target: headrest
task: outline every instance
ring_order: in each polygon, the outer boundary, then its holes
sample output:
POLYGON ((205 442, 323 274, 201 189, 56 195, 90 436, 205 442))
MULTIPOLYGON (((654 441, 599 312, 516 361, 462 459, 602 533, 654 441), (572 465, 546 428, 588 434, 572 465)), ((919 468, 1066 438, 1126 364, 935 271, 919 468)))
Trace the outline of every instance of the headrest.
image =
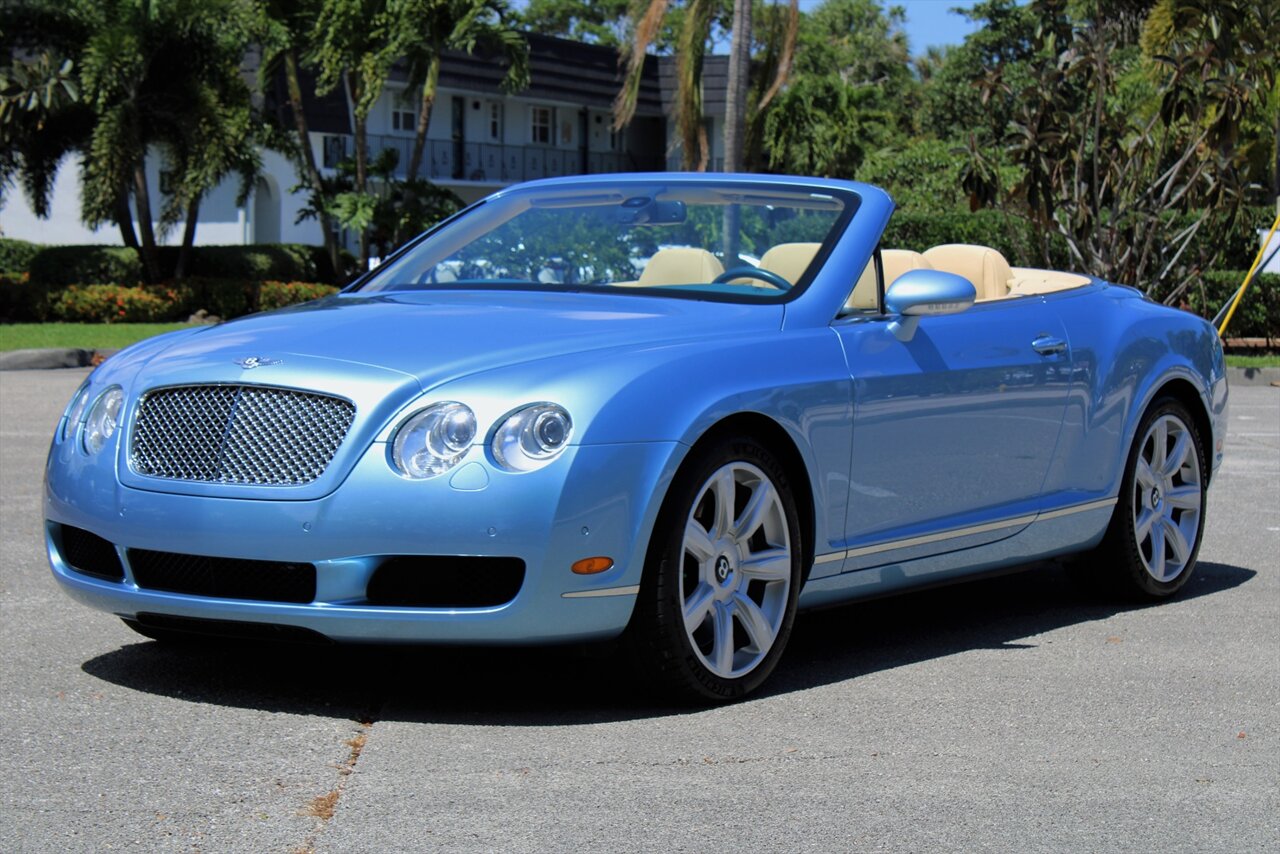
POLYGON ((793 285, 797 283, 812 262, 821 245, 820 243, 798 242, 777 244, 766 251, 760 260, 759 267, 779 275, 788 280, 793 285))
POLYGON ((692 247, 672 247, 661 249, 652 256, 639 277, 638 285, 642 287, 669 285, 708 283, 724 272, 723 264, 713 255, 704 249, 692 247))
POLYGON ((998 299, 1007 296, 1013 279, 1012 269, 1004 257, 997 251, 989 247, 963 244, 945 244, 928 249, 922 254, 935 269, 962 276, 974 284, 978 300, 998 299))

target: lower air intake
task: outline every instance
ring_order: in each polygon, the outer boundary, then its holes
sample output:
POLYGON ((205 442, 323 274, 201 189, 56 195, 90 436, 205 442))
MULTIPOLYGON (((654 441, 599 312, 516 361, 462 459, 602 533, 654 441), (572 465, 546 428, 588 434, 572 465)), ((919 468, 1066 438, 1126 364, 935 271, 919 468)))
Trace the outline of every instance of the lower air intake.
POLYGON ((105 539, 88 531, 67 525, 60 525, 61 546, 60 551, 63 561, 74 570, 80 573, 117 581, 124 579, 123 567, 114 545, 105 539))
POLYGON ((136 549, 129 549, 128 555, 134 579, 140 588, 209 597, 291 603, 309 603, 314 600, 316 591, 316 570, 313 564, 210 557, 136 549))
POLYGON ((522 559, 506 557, 439 556, 398 556, 385 561, 374 573, 367 587, 367 600, 374 605, 413 607, 446 607, 469 608, 500 606, 513 600, 520 591, 525 576, 525 565, 522 559))

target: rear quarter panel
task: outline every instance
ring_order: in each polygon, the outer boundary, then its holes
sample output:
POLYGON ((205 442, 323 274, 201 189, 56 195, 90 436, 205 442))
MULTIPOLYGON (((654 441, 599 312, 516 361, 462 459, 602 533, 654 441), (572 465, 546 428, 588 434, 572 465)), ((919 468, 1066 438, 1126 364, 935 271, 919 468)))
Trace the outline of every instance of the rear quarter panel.
POLYGON ((1214 469, 1220 461, 1219 438, 1225 425, 1226 385, 1221 343, 1211 326, 1195 315, 1152 302, 1132 288, 1102 284, 1042 297, 1058 311, 1068 332, 1073 364, 1073 380, 1058 453, 1046 481, 1046 494, 1063 493, 1061 504, 1118 495, 1125 459, 1144 411, 1168 383, 1180 379, 1192 385, 1208 417, 1211 435, 1203 437, 1214 469))

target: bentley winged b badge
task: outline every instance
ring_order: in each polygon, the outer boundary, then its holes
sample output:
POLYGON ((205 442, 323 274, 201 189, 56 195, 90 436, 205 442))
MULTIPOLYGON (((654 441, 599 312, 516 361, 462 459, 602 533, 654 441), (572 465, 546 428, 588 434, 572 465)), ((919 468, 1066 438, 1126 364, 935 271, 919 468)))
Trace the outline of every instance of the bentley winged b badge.
POLYGON ((277 365, 282 363, 282 360, 256 356, 234 359, 233 362, 244 369, 253 369, 259 367, 277 365))

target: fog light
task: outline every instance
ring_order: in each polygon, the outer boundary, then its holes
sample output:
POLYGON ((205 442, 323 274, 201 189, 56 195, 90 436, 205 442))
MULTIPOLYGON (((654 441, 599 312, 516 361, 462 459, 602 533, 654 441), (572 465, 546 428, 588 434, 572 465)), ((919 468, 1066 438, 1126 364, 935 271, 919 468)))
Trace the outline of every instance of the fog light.
POLYGON ((587 575, 603 572, 613 567, 614 563, 611 558, 603 556, 597 556, 579 560, 572 564, 571 569, 573 573, 587 575))

